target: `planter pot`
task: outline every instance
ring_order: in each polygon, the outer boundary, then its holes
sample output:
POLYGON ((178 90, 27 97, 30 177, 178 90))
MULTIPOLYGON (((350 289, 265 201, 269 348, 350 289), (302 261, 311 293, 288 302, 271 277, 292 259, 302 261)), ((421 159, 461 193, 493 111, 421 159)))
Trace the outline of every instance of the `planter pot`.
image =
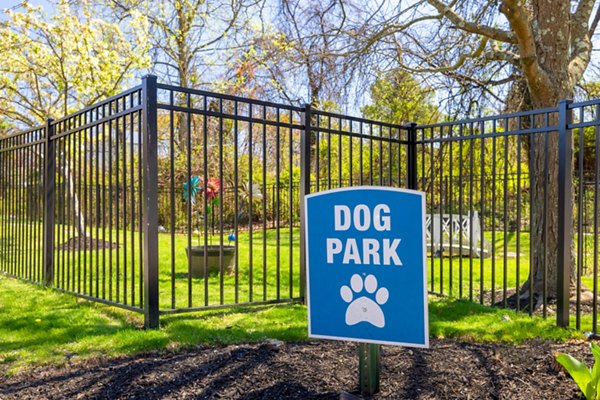
MULTIPOLYGON (((205 252, 207 252, 208 270, 208 274, 221 271, 219 260, 220 262, 220 257, 221 247, 217 245, 211 246, 192 246, 191 249, 185 248, 191 265, 191 276, 194 278, 203 278, 205 270, 205 252)), ((235 262, 235 246, 222 246, 223 262, 223 270, 225 273, 229 273, 233 270, 235 262)))

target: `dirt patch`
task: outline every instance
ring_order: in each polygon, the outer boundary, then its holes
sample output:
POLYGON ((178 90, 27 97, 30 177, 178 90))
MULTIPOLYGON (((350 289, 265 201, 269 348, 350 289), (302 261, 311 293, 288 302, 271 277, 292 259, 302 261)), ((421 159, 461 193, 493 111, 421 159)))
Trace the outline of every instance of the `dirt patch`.
MULTIPOLYGON (((355 343, 315 341, 300 343, 284 343, 273 341, 269 343, 200 348, 180 353, 156 353, 142 356, 78 362, 73 357, 73 363, 63 368, 47 367, 0 379, 0 399, 72 399, 77 398, 116 399, 339 399, 342 393, 347 392, 357 395, 357 350, 355 343)), ((588 344, 583 342, 563 343, 535 340, 519 346, 466 343, 452 340, 433 340, 430 349, 412 349, 387 346, 382 347, 381 391, 373 399, 580 399, 580 394, 576 386, 555 362, 553 355, 560 350, 585 359, 588 363, 592 360, 588 344)))
POLYGON ((63 251, 95 250, 110 249, 115 249, 119 247, 116 243, 112 243, 108 241, 104 241, 100 239, 96 239, 88 237, 74 237, 69 239, 65 242, 57 246, 56 245, 56 250, 63 251))
MULTIPOLYGON (((519 299, 514 288, 509 288, 505 292, 501 289, 494 292, 490 291, 483 292, 483 304, 501 308, 506 308, 514 310, 519 310, 525 313, 529 313, 530 309, 529 296, 519 299), (503 299, 506 294, 506 303, 503 299)), ((577 295, 574 290, 571 294, 569 305, 570 313, 572 315, 592 314, 594 312, 593 301, 593 292, 585 289, 579 292, 579 305, 577 299, 577 295)), ((546 316, 555 316, 556 312, 557 302, 555 298, 549 298, 546 303, 546 316)), ((533 314, 540 316, 544 314, 544 310, 543 306, 539 300, 538 295, 534 293, 533 300, 533 314)), ((475 293, 473 300, 477 302, 480 300, 479 294, 475 293)), ((597 302, 600 304, 600 297, 597 302)))

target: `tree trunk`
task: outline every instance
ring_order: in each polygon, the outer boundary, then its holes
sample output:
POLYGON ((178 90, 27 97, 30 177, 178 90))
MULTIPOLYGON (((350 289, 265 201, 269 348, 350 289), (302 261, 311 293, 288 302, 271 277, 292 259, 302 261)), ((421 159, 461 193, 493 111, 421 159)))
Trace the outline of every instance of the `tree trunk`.
MULTIPOLYGON (((88 236, 85 228, 85 220, 84 215, 81 210, 79 199, 76 189, 72 171, 67 157, 63 157, 63 161, 64 165, 61 171, 65 184, 68 190, 66 201, 72 201, 73 209, 73 214, 75 221, 78 238, 85 238, 88 236)), ((70 221, 63 221, 63 223, 67 223, 70 221)))
MULTIPOLYGON (((178 3, 177 12, 177 24, 179 35, 176 40, 177 51, 176 49, 179 82, 179 86, 185 88, 191 88, 190 81, 190 62, 191 58, 189 52, 188 37, 190 25, 189 15, 183 4, 178 3)), ((178 135, 177 139, 178 143, 178 149, 183 155, 186 151, 192 151, 187 146, 187 136, 192 134, 188 130, 188 118, 191 118, 191 114, 181 113, 177 113, 178 135)), ((179 106, 188 108, 186 97, 181 97, 176 100, 179 106)))
MULTIPOLYGON (((537 134, 530 137, 529 155, 531 210, 530 232, 531 248, 531 265, 533 282, 527 281, 523 286, 523 296, 529 295, 529 290, 533 286, 533 292, 539 300, 543 302, 543 295, 547 298, 555 298, 557 287, 558 233, 558 150, 558 140, 557 131, 546 134, 537 134)), ((553 116, 549 121, 552 125, 557 122, 553 116)))
MULTIPOLYGON (((188 132, 188 118, 191 118, 191 114, 179 112, 176 115, 178 129, 177 130, 177 136, 175 139, 178 145, 177 149, 180 154, 186 154, 187 146, 187 140, 188 132)), ((179 67, 179 85, 184 88, 189 88, 187 64, 180 60, 179 67)), ((182 96, 176 99, 177 106, 187 108, 188 106, 185 96, 182 96)))
MULTIPOLYGON (((530 135, 528 144, 530 176, 531 214, 531 275, 521 288, 521 298, 529 297, 531 287, 539 306, 544 298, 557 298, 558 227, 558 131, 530 135)), ((572 98, 573 88, 569 74, 570 11, 568 2, 559 2, 551 0, 531 0, 529 12, 531 16, 529 23, 532 34, 531 41, 535 47, 535 54, 527 55, 527 34, 519 39, 521 64, 533 108, 557 107, 558 100, 572 98)), ((519 33, 514 5, 512 10, 505 8, 503 12, 508 13, 513 12, 513 19, 509 18, 515 32, 519 33)), ((549 114, 547 122, 548 126, 558 125, 558 114, 549 114)), ((536 127, 546 126, 546 122, 542 116, 533 121, 536 127)), ((515 7, 527 7, 522 4, 515 7)), ((527 101, 521 104, 527 106, 527 101)))

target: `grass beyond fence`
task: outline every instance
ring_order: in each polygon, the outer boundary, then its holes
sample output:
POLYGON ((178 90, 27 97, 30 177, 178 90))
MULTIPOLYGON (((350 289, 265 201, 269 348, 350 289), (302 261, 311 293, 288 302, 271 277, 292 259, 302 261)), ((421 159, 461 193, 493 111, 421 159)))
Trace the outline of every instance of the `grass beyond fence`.
MULTIPOLYGON (((226 274, 211 273, 206 281, 202 278, 192 278, 188 286, 188 260, 186 252, 188 237, 184 234, 173 234, 173 247, 171 234, 165 233, 159 234, 159 285, 161 310, 176 308, 211 306, 265 300, 272 300, 300 297, 299 228, 281 228, 278 247, 277 230, 269 229, 263 239, 263 231, 253 231, 252 236, 252 266, 250 266, 250 232, 240 232, 237 239, 238 249, 238 268, 226 274), (172 257, 171 246, 175 250, 172 257)), ((99 231, 92 227, 88 229, 88 236, 107 243, 107 247, 89 250, 63 249, 63 244, 68 242, 73 246, 79 246, 74 227, 65 225, 55 225, 56 245, 54 269, 55 286, 69 291, 91 295, 99 298, 140 307, 141 285, 141 265, 139 233, 121 230, 99 231)), ((12 230, 7 230, 5 236, 0 239, 10 244, 6 253, 0 253, 0 257, 6 257, 9 265, 26 254, 31 255, 33 241, 42 241, 41 237, 33 237, 20 248, 12 238, 12 230)), ((31 276, 21 271, 17 276, 41 281, 41 271, 31 276)), ((192 246, 204 243, 204 239, 193 235, 192 246)), ((215 235, 209 239, 209 243, 219 245, 219 238, 215 235)), ((229 244, 225 234, 224 245, 229 244)), ((36 254, 36 258, 41 260, 41 254, 36 254)))
MULTIPOLYGON (((160 310, 180 308, 210 306, 265 300, 273 300, 299 297, 300 280, 299 255, 299 228, 281 228, 278 247, 277 230, 267 228, 263 246, 263 230, 255 230, 252 235, 252 264, 250 268, 250 232, 240 232, 237 239, 238 251, 238 265, 237 272, 209 274, 207 281, 201 278, 191 278, 188 282, 187 235, 163 233, 159 234, 159 276, 160 310), (170 256, 173 247, 174 257, 170 256)), ((503 301, 518 285, 522 285, 529 276, 530 241, 528 232, 521 232, 518 250, 516 232, 496 231, 494 237, 491 232, 485 232, 486 239, 494 245, 489 258, 449 257, 433 258, 428 254, 428 289, 432 292, 483 302, 489 304, 503 301), (503 244, 506 236, 506 250, 503 244)), ((92 237, 113 242, 119 237, 119 248, 109 248, 90 251, 60 250, 55 251, 55 281, 58 286, 71 291, 89 294, 101 298, 140 306, 141 286, 141 262, 139 254, 139 232, 114 231, 97 232, 92 228, 88 230, 92 237)), ((57 245, 75 235, 72 227, 56 225, 57 245)), ((583 246, 587 249, 593 249, 593 237, 588 235, 583 237, 583 246)), ((33 236, 28 247, 14 249, 15 254, 28 252, 32 241, 42 239, 33 236)), ((589 288, 593 287, 592 276, 584 275, 581 282, 589 288)), ((192 246, 204 243, 204 239, 195 235, 192 241, 192 246)), ((219 236, 212 236, 208 243, 219 244, 219 236)), ((229 244, 225 232, 223 243, 229 244)), ((12 240, 8 236, 0 239, 6 241, 12 240)), ((590 263, 594 257, 588 256, 586 260, 590 263)), ((10 252, 1 257, 11 257, 10 252)), ((592 268, 588 266, 587 271, 592 273, 592 268)))

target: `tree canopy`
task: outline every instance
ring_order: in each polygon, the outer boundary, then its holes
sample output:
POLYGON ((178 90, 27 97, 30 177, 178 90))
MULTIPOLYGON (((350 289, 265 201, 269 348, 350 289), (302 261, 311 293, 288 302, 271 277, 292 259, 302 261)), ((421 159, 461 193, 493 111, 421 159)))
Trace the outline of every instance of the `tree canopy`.
POLYGON ((58 118, 72 111, 94 103, 121 91, 134 75, 149 65, 148 47, 145 35, 147 21, 140 15, 130 21, 131 32, 135 32, 134 40, 130 40, 119 25, 95 18, 85 2, 77 8, 65 0, 61 0, 57 5, 55 14, 48 18, 40 8, 25 3, 23 12, 7 11, 8 19, 0 24, 0 35, 3 39, 0 43, 0 113, 5 122, 16 126, 36 126, 48 118, 58 118))

